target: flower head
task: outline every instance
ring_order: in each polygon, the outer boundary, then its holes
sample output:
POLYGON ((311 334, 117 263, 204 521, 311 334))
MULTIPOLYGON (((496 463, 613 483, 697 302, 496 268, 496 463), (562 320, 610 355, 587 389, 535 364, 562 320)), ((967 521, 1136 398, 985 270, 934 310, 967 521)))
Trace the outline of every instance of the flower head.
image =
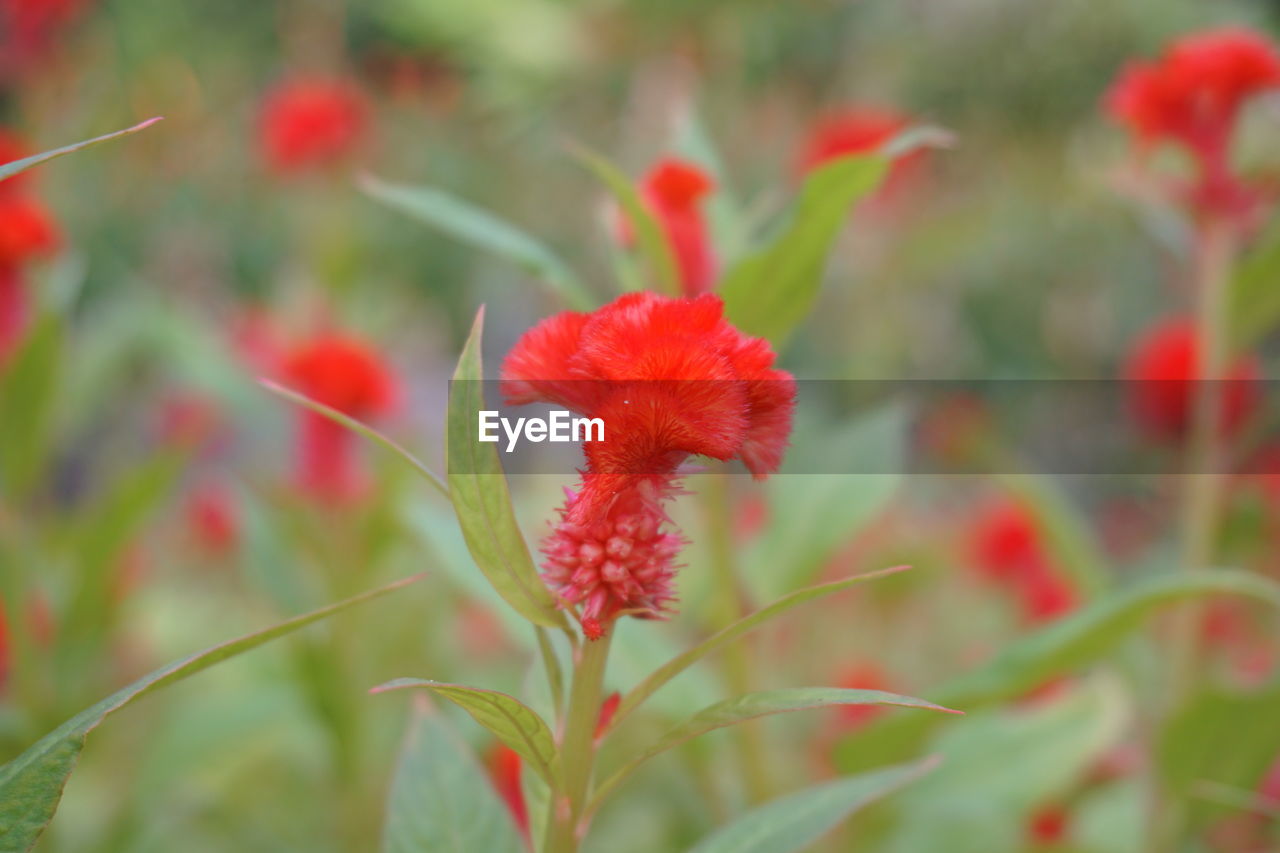
POLYGON ((333 165, 355 153, 367 131, 368 109, 363 95, 349 82, 337 79, 303 77, 283 82, 267 95, 262 106, 259 141, 263 159, 272 170, 280 174, 290 174, 333 165))
MULTIPOLYGON (((874 154, 910 126, 911 119, 897 110, 872 106, 849 108, 826 116, 816 124, 802 146, 797 163, 799 174, 805 174, 837 158, 854 154, 874 154)), ((924 150, 916 150, 896 158, 877 196, 881 199, 891 198, 917 173, 926 156, 924 150)))
POLYGON ((33 197, 17 193, 0 193, 0 266, 17 266, 40 256, 49 254, 59 246, 60 238, 57 226, 47 209, 33 197))
POLYGON ((790 431, 795 389, 793 377, 773 367, 775 356, 767 341, 746 336, 724 320, 722 300, 710 294, 680 299, 644 292, 629 294, 590 314, 567 312, 548 318, 525 334, 508 355, 502 369, 503 393, 512 404, 550 402, 606 423, 605 441, 588 443, 581 488, 569 494, 559 522, 544 544, 544 577, 566 607, 577 609, 586 634, 600 637, 616 617, 627 613, 650 618, 664 614, 673 598, 671 584, 683 537, 672 529, 662 505, 677 493, 676 470, 692 454, 723 460, 740 459, 757 478, 775 471, 781 462, 790 431))
MULTIPOLYGON (((1135 422, 1148 436, 1161 441, 1176 441, 1185 438, 1193 421, 1197 381, 1202 377, 1194 322, 1190 318, 1176 317, 1162 321, 1143 333, 1128 356, 1122 373, 1129 385, 1129 402, 1135 422)), ((1229 368, 1222 387, 1219 426, 1224 432, 1231 432, 1238 428, 1256 408, 1259 400, 1257 383, 1259 369, 1255 358, 1247 357, 1238 360, 1229 368)))
POLYGON ((1000 500, 985 506, 974 519, 970 530, 969 551, 971 562, 984 577, 1011 593, 1024 619, 1033 624, 1049 621, 1074 609, 1077 600, 1075 588, 1058 567, 1046 547, 1037 521, 1023 505, 1010 500, 1000 500))
POLYGON ((716 263, 702 209, 703 200, 716 189, 712 178, 694 164, 669 157, 657 163, 641 181, 640 192, 642 199, 662 228, 675 258, 683 294, 692 296, 711 290, 716 279, 716 263))

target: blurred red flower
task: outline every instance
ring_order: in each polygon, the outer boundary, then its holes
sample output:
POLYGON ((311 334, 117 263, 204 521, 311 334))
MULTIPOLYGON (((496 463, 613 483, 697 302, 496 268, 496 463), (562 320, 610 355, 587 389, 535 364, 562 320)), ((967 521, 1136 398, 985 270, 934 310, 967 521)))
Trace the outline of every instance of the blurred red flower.
POLYGON ((504 744, 498 743, 487 754, 486 763, 491 783, 498 794, 503 801, 522 835, 528 840, 530 831, 528 809, 521 783, 522 761, 519 754, 504 744))
MULTIPOLYGON (((876 106, 856 106, 828 115, 816 124, 802 146, 797 162, 797 172, 804 174, 843 156, 875 153, 911 125, 911 118, 895 110, 876 106)), ((876 195, 876 199, 888 199, 901 191, 919 171, 928 152, 918 149, 895 159, 887 177, 876 195)))
MULTIPOLYGON (((283 369, 287 383, 312 399, 356 419, 368 420, 387 411, 393 403, 396 385, 390 368, 378 352, 363 341, 332 332, 320 334, 298 345, 286 357, 283 369)), ((299 410, 298 485, 320 498, 340 500, 352 497, 359 491, 360 484, 354 467, 352 435, 346 428, 311 410, 299 410)))
MULTIPOLYGON (((891 691, 895 689, 893 682, 879 665, 869 660, 855 664, 844 671, 836 681, 836 686, 843 688, 885 691, 891 691)), ((845 705, 837 708, 836 712, 839 728, 845 732, 863 727, 878 717, 886 710, 885 706, 869 705, 845 705)))
POLYGON ((605 422, 605 440, 585 444, 587 465, 579 492, 570 492, 559 521, 544 544, 544 577, 567 608, 582 607, 579 617, 588 637, 602 636, 618 615, 661 616, 671 601, 675 558, 685 540, 670 530, 662 504, 677 492, 676 469, 692 454, 721 460, 740 459, 757 478, 777 470, 788 440, 795 394, 794 378, 772 367, 776 357, 767 341, 742 334, 723 318, 723 301, 712 295, 676 299, 643 292, 628 294, 590 314, 566 312, 548 318, 526 333, 509 353, 502 368, 503 393, 511 404, 548 402, 605 422))
POLYGON ((27 195, 7 192, 0 194, 0 266, 16 266, 53 251, 59 246, 60 238, 57 226, 47 209, 37 200, 27 195))
MULTIPOLYGON (((703 200, 716 189, 713 180, 697 165, 674 158, 667 158, 658 162, 641 180, 639 190, 643 201, 663 230, 675 258, 682 291, 687 297, 713 290, 717 273, 716 262, 702 208, 703 200)), ((630 223, 623 222, 622 242, 629 245, 634 239, 630 223)))
POLYGON ((1060 844, 1066 840, 1069 824, 1069 815, 1065 808, 1057 805, 1052 805, 1041 808, 1032 815, 1028 822, 1028 835, 1033 844, 1044 846, 1060 844))
POLYGON ((54 41, 60 30, 74 20, 88 4, 85 0, 0 0, 0 80, 25 70, 43 54, 54 41))
POLYGON ((187 499, 185 513, 188 527, 195 545, 202 553, 215 558, 224 558, 236 549, 239 539, 239 512, 233 494, 223 486, 216 484, 204 484, 192 492, 187 499))
MULTIPOLYGON (((1199 372, 1199 358, 1194 321, 1183 316, 1160 321, 1141 335, 1124 363, 1122 373, 1129 386, 1127 390, 1131 412, 1138 426, 1151 438, 1164 441, 1177 441, 1185 438, 1194 420, 1194 403, 1199 372)), ((1233 432, 1255 411, 1260 398, 1258 384, 1260 370, 1256 358, 1249 356, 1239 359, 1229 367, 1221 391, 1220 429, 1225 433, 1233 432)))
POLYGON ((1104 107, 1114 119, 1128 126, 1144 148, 1163 142, 1184 145, 1196 160, 1200 170, 1198 182, 1192 191, 1192 201, 1202 210, 1237 214, 1252 204, 1253 196, 1231 172, 1228 159, 1240 106, 1255 95, 1280 86, 1280 55, 1273 44, 1261 34, 1237 26, 1189 34, 1169 45, 1163 55, 1154 61, 1133 62, 1126 66, 1105 96, 1104 107))
POLYGON ((987 579, 1000 585, 1012 593, 1025 620, 1034 624, 1049 621, 1074 609, 1077 599, 1074 587, 1054 562, 1044 544, 1039 526, 1033 514, 1023 505, 1011 500, 999 500, 981 509, 971 523, 968 548, 971 562, 987 579))
POLYGON ((358 149, 368 131, 368 106, 362 93, 350 81, 318 77, 300 77, 283 82, 267 94, 262 104, 259 141, 262 157, 270 169, 279 174, 290 174, 329 166, 348 158, 358 149))

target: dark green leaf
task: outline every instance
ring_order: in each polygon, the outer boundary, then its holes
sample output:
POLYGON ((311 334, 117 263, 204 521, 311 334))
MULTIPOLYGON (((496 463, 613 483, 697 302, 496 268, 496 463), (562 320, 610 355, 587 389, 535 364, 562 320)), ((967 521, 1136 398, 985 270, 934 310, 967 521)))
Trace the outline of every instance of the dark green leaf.
POLYGON ((388 800, 382 847, 383 853, 477 853, 481 851, 524 853, 525 847, 509 814, 471 752, 440 715, 431 711, 425 702, 415 708, 401 752, 388 800))
POLYGON ((447 431, 447 448, 449 493, 468 548, 480 569, 505 601, 531 622, 548 627, 566 627, 566 623, 551 594, 539 576, 513 512, 508 486, 494 444, 480 443, 477 433, 478 414, 484 407, 482 380, 481 346, 484 311, 480 308, 454 374, 450 389, 447 431))
POLYGON ((154 117, 129 128, 65 146, 8 163, 0 166, 0 180, 3 180, 35 166, 64 155, 76 152, 92 146, 140 131, 162 120, 162 117, 154 117))
POLYGON ((422 679, 400 678, 376 687, 370 692, 377 693, 406 688, 421 688, 447 699, 462 708, 500 740, 519 754, 549 783, 553 783, 556 771, 556 746, 550 729, 538 714, 513 697, 501 692, 422 679))
POLYGON ((17 851, 30 849, 54 815, 64 787, 87 737, 107 716, 140 698, 228 659, 351 607, 389 593, 417 580, 416 576, 294 618, 267 629, 215 646, 154 671, 72 718, 0 768, 0 850, 17 851))

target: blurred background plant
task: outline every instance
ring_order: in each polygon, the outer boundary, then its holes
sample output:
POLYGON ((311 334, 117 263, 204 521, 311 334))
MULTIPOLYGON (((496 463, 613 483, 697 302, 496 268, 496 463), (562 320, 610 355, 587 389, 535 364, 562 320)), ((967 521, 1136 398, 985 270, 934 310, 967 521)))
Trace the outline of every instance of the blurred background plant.
MULTIPOLYGON (((1197 227, 1149 175, 1191 173, 1176 151, 1156 151, 1142 169, 1101 101, 1127 60, 1157 56, 1174 36, 1230 22, 1276 37, 1280 10, 1274 3, 1124 0, 930 2, 546 0, 159 3, 152 0, 0 0, 0 158, 6 161, 161 114, 156 129, 0 182, 0 759, 8 760, 64 719, 169 658, 421 570, 429 580, 152 699, 95 733, 40 850, 368 849, 377 843, 405 719, 405 703, 364 690, 407 673, 525 693, 535 689, 533 636, 475 569, 448 506, 394 459, 268 396, 253 380, 272 376, 381 429, 441 471, 446 385, 478 304, 489 304, 486 355, 495 366, 525 329, 557 309, 598 305, 639 273, 612 199, 566 149, 573 142, 605 154, 638 183, 672 157, 707 175, 695 212, 659 217, 666 234, 706 233, 722 270, 752 245, 824 152, 875 148, 910 124, 945 127, 957 144, 899 159, 887 184, 848 218, 815 309, 783 351, 782 365, 800 378, 1111 378, 1153 362, 1161 379, 1187 362, 1148 331, 1159 318, 1192 311, 1197 227), (580 274, 569 282, 485 228, 465 227, 476 208, 516 224, 580 274), (430 185, 429 227, 395 209, 398 188, 430 185)), ((1212 598, 1195 623, 1204 669, 1182 703, 1169 708, 1168 614, 1137 627, 1165 593, 1131 583, 1166 578, 1181 562, 1180 478, 781 475, 762 487, 726 484, 743 605, 758 606, 808 583, 907 562, 916 568, 778 621, 747 645, 755 688, 803 682, 908 692, 969 711, 963 720, 866 707, 757 722, 770 772, 761 792, 743 783, 739 739, 716 735, 653 763, 599 814, 591 838, 601 850, 682 850, 763 795, 933 752, 945 758, 936 772, 826 838, 829 849, 1118 852, 1144 849, 1154 788, 1178 803, 1175 849, 1268 850, 1277 843, 1277 623, 1274 612, 1238 598, 1212 598)), ((710 499, 676 509, 694 544, 680 582, 682 616, 667 626, 619 624, 608 688, 622 690, 725 620, 707 565, 717 556, 710 499)), ((1266 473, 1225 478, 1214 562, 1276 577, 1280 491, 1266 473)), ((1230 300, 1250 376, 1271 373, 1280 261, 1269 224, 1244 236, 1230 300)), ((911 437, 894 409, 839 424, 802 409, 790 453, 797 470, 815 470, 824 454, 903 462, 911 437)), ((668 686, 618 735, 636 744, 725 694, 722 666, 711 660, 668 686)), ((1280 172, 1278 103, 1261 97, 1245 106, 1234 154, 1242 172, 1270 193, 1280 172)), ((540 537, 566 477, 512 478, 524 532, 540 537)), ((519 811, 509 768, 489 734, 452 710, 444 715, 497 769, 498 791, 519 811)), ((994 453, 980 414, 944 419, 948 453, 994 453)))

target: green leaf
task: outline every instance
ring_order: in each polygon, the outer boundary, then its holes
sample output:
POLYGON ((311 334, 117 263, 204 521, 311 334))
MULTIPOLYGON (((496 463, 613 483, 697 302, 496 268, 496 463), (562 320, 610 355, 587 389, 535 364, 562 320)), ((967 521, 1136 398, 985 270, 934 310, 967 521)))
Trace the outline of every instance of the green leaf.
POLYGON ((679 295, 681 291, 678 269, 672 248, 661 226, 648 210, 634 184, 627 177, 605 158, 581 146, 573 145, 570 150, 574 157, 588 169, 608 189, 632 228, 640 253, 644 259, 655 290, 670 295, 679 295))
POLYGON ((48 161, 108 141, 140 131, 162 120, 162 117, 153 117, 132 127, 41 153, 5 164, 0 166, 0 181, 48 161))
POLYGON ((719 829, 697 844, 689 853, 793 853, 804 849, 863 807, 893 793, 932 771, 939 763, 935 757, 912 764, 897 766, 821 784, 770 802, 756 808, 719 829))
POLYGON ((567 624, 554 599, 537 572, 513 512, 508 485, 497 454, 496 444, 479 443, 477 433, 478 414, 484 407, 482 380, 481 346, 484 312, 483 306, 477 313, 471 332, 461 355, 450 386, 447 432, 447 449, 449 494, 469 550, 485 576, 505 601, 531 622, 547 627, 567 628, 567 624))
POLYGON ((808 174, 788 225, 767 246, 741 259, 728 273, 720 287, 729 320, 746 333, 767 338, 779 349, 811 311, 820 291, 828 253, 856 201, 872 192, 884 177, 889 161, 881 155, 852 155, 833 160, 808 174))
POLYGON ((54 409, 61 374, 63 338, 61 320, 55 315, 42 316, 0 375, 0 484, 5 492, 17 497, 27 493, 38 485, 48 459, 54 409))
POLYGON ((565 263, 548 248, 528 234, 509 223, 446 192, 430 187, 413 187, 388 183, 369 175, 360 179, 360 187, 369 196, 436 228, 460 241, 508 260, 542 281, 574 310, 590 310, 598 303, 565 263))
POLYGON ((674 728, 630 760, 597 790, 595 797, 596 803, 601 800, 628 775, 650 758, 708 732, 765 716, 796 711, 843 705, 887 705, 919 708, 955 714, 960 712, 917 698, 882 691, 828 687, 780 688, 779 689, 746 694, 709 706, 674 728))
POLYGON ((285 387, 269 379, 261 378, 258 383, 269 391, 283 398, 313 411, 370 440, 404 459, 440 493, 448 498, 448 488, 438 475, 405 448, 362 422, 291 389, 285 387))
POLYGON ((1259 243, 1259 247, 1249 254, 1237 268, 1230 283, 1229 321, 1230 325, 1229 339, 1234 348, 1242 351, 1250 348, 1271 331, 1280 323, 1280 223, 1276 223, 1259 243))
POLYGON ((1166 788, 1175 801, 1189 803, 1187 818, 1193 832, 1207 823, 1234 811, 1229 806, 1213 800, 1213 789, 1255 791, 1280 748, 1280 683, 1263 689, 1249 692, 1213 690, 1200 694, 1170 720, 1160 735, 1155 757, 1166 788))
POLYGON ((615 726, 658 690, 698 661, 759 627, 769 620, 801 604, 842 591, 860 583, 876 579, 908 569, 906 565, 855 576, 798 590, 737 621, 661 666, 630 691, 621 701, 611 723, 615 726))
POLYGON ((416 576, 283 622, 275 626, 210 648, 152 672, 70 719, 0 769, 0 851, 30 850, 54 815, 64 787, 88 735, 108 716, 136 700, 230 658, 358 604, 380 597, 420 579, 416 576))
POLYGON ((515 751, 550 784, 554 784, 557 754, 554 739, 548 726, 538 714, 515 698, 501 692, 423 679, 400 678, 373 688, 372 693, 408 688, 420 688, 428 690, 458 705, 505 744, 515 751))
POLYGON ((525 847, 506 807, 500 800, 471 751, 438 713, 434 713, 424 702, 414 708, 389 795, 382 845, 383 853, 420 853, 493 851, 497 853, 524 853, 525 847))

